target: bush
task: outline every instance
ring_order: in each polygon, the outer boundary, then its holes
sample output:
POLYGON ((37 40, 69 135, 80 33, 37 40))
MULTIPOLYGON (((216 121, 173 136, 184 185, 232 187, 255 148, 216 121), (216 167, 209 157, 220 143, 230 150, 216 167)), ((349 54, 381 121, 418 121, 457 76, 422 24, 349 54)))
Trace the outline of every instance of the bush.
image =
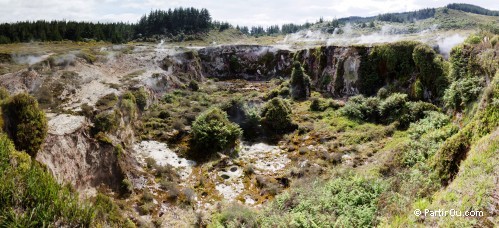
POLYGON ((385 99, 390 95, 387 89, 385 88, 380 88, 377 93, 377 97, 379 97, 381 99, 385 99))
POLYGON ((445 91, 443 98, 446 107, 454 110, 458 110, 462 108, 469 102, 475 100, 483 89, 483 79, 476 77, 468 77, 470 78, 465 78, 457 80, 451 83, 451 85, 445 91))
POLYGON ((126 226, 127 220, 123 217, 123 213, 120 209, 118 205, 109 197, 101 193, 98 193, 94 201, 94 205, 96 214, 96 219, 100 221, 104 221, 121 227, 126 226))
POLYGON ((444 72, 444 68, 443 61, 441 57, 436 55, 435 51, 429 46, 424 44, 420 44, 414 48, 412 56, 417 69, 419 73, 419 78, 413 86, 414 90, 413 93, 416 99, 422 99, 424 94, 423 93, 424 87, 431 91, 434 96, 441 97, 443 90, 441 89, 447 87, 447 80, 444 72))
POLYGON ((0 87, 0 101, 3 100, 7 99, 8 98, 10 94, 9 93, 4 87, 0 87))
POLYGON ((258 135, 261 130, 260 120, 261 120, 258 106, 251 106, 240 97, 236 97, 227 104, 222 108, 228 115, 229 120, 238 124, 242 128, 244 136, 249 139, 254 138, 258 135))
POLYGON ((122 112, 124 116, 125 117, 130 121, 134 120, 137 116, 137 110, 136 99, 134 95, 130 92, 126 92, 122 97, 121 103, 120 106, 122 112))
POLYGON ((142 111, 144 111, 147 105, 148 95, 148 94, 144 88, 142 86, 139 90, 135 91, 134 90, 134 95, 136 99, 136 101, 138 108, 142 111))
POLYGON ((410 139, 408 145, 403 152, 403 163, 409 167, 419 163, 426 162, 428 158, 432 157, 445 140, 457 132, 457 127, 450 125, 450 118, 444 114, 434 111, 428 111, 426 117, 414 123, 410 124, 408 131, 410 139))
POLYGON ((218 214, 215 214, 212 219, 212 223, 209 227, 250 227, 259 227, 257 218, 257 214, 251 209, 245 206, 237 204, 233 204, 218 214))
POLYGON ((465 43, 472 44, 478 44, 482 41, 482 37, 480 35, 476 34, 474 34, 470 35, 467 39, 466 37, 465 43))
POLYGON ((310 185, 305 185, 289 193, 285 193, 277 196, 275 200, 265 211, 265 216, 262 216, 260 222, 262 227, 370 227, 375 226, 378 222, 376 218, 378 201, 380 194, 385 190, 385 185, 381 181, 374 179, 368 179, 350 174, 346 174, 323 183, 317 183, 310 185))
POLYGON ((406 108, 407 108, 406 103, 408 99, 406 94, 396 93, 395 93, 391 95, 386 99, 380 103, 379 108, 379 112, 385 123, 390 123, 396 120, 400 119, 406 108))
POLYGON ((350 98, 343 108, 340 111, 341 114, 350 118, 359 120, 375 122, 379 121, 379 107, 381 100, 377 97, 372 97, 366 98, 361 95, 350 97, 350 98))
POLYGON ((115 106, 118 101, 118 97, 113 93, 112 94, 108 94, 103 97, 100 98, 96 103, 96 105, 95 105, 98 110, 104 110, 109 109, 115 106))
POLYGON ((81 106, 81 114, 90 119, 94 117, 94 108, 91 106, 87 104, 89 103, 83 103, 81 106))
POLYGON ((118 126, 119 122, 118 123, 119 120, 116 111, 112 112, 102 112, 95 116, 94 125, 94 129, 95 133, 102 132, 110 132, 116 130, 118 126))
POLYGON ((313 98, 311 99, 310 110, 313 111, 323 111, 327 108, 323 99, 317 98, 313 98))
POLYGON ((427 112, 432 111, 439 111, 439 108, 434 105, 430 103, 419 101, 417 102, 407 102, 408 113, 407 114, 406 121, 411 122, 416 121, 425 117, 427 112))
POLYGON ((94 208, 84 202, 78 200, 78 195, 70 190, 69 187, 63 187, 56 182, 52 175, 43 168, 35 161, 30 158, 26 153, 15 151, 14 146, 10 140, 4 135, 0 133, 0 178, 2 181, 0 183, 0 227, 69 227, 90 227, 92 222, 94 222, 94 208))
POLYGON ((17 150, 23 150, 33 157, 36 157, 36 154, 40 149, 46 137, 48 129, 47 121, 44 112, 38 106, 36 99, 28 94, 22 93, 12 97, 2 105, 2 111, 4 123, 4 127, 6 131, 13 140, 17 150))
POLYGON ((197 81, 193 80, 191 80, 189 84, 189 88, 194 91, 198 91, 199 89, 199 85, 197 81))
POLYGON ((279 91, 278 89, 274 89, 270 91, 265 94, 263 98, 265 99, 263 100, 269 100, 271 99, 279 96, 279 91))
POLYGON ((343 115, 348 117, 352 119, 360 120, 364 120, 364 114, 365 106, 363 106, 363 104, 365 99, 362 95, 358 95, 358 96, 351 97, 342 109, 340 109, 340 113, 343 115))
POLYGON ((262 111, 262 124, 275 133, 282 133, 292 129, 297 126, 293 123, 291 117, 292 110, 289 106, 286 101, 280 98, 274 98, 266 103, 262 111))
POLYGON ((223 151, 234 147, 237 141, 242 136, 242 130, 235 124, 229 121, 225 112, 218 108, 212 108, 202 113, 197 117, 192 126, 191 141, 191 149, 197 153, 195 157, 202 158, 206 158, 214 153, 223 151), (198 153, 203 152, 203 155, 198 153))
POLYGON ((310 84, 311 84, 309 76, 305 74, 304 70, 300 63, 299 62, 295 62, 291 76, 290 84, 291 88, 291 92, 292 98, 298 100, 305 99, 309 97, 311 92, 310 89, 310 84))
POLYGON ((325 99, 319 98, 313 98, 311 99, 310 110, 313 111, 323 111, 329 108, 337 109, 343 106, 342 103, 340 103, 337 101, 330 99, 329 101, 325 99))

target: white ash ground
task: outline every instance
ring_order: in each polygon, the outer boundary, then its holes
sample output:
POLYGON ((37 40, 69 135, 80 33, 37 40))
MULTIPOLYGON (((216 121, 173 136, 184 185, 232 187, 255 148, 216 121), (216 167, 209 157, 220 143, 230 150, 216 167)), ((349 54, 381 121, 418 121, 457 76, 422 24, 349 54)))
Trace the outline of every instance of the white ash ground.
POLYGON ((192 172, 192 168, 196 165, 196 162, 179 157, 176 153, 169 149, 167 144, 155 141, 143 141, 136 144, 132 147, 137 153, 137 159, 145 165, 145 157, 153 158, 156 162, 156 164, 161 166, 170 165, 175 168, 182 179, 186 179, 190 176, 192 172))

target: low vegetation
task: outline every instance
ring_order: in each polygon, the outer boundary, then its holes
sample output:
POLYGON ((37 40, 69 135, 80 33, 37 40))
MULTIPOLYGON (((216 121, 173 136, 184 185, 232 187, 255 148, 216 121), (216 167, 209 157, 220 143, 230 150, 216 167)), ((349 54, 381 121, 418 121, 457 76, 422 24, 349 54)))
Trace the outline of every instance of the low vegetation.
POLYGON ((25 151, 33 157, 36 157, 37 152, 39 151, 47 134, 48 127, 45 113, 38 107, 38 103, 35 98, 27 94, 22 93, 11 97, 2 104, 2 112, 5 132, 11 137, 15 145, 16 149, 25 151))
POLYGON ((88 203, 80 202, 76 193, 67 187, 61 187, 54 179, 51 174, 44 170, 40 164, 30 158, 28 154, 16 151, 12 142, 2 133, 0 133, 0 177, 2 181, 0 184, 0 226, 5 227, 38 227, 45 226, 49 224, 57 224, 61 226, 86 227, 90 226, 94 220, 94 210, 88 203))

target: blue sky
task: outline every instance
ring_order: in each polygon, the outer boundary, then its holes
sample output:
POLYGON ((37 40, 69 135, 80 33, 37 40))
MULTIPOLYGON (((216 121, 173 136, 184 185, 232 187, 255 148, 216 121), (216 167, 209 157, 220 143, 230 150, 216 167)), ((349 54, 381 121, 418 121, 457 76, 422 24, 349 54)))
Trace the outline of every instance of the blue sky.
MULTIPOLYGON (((266 26, 274 24, 314 22, 322 16, 326 19, 331 19, 352 16, 372 16, 382 13, 407 11, 430 7, 440 7, 456 1, 448 0, 245 0, 110 0, 0 0, 0 22, 9 22, 44 19, 48 20, 57 19, 110 22, 115 21, 136 22, 144 14, 153 9, 165 9, 177 7, 186 7, 207 8, 211 13, 214 19, 241 25, 261 25, 266 26)), ((490 9, 499 10, 499 4, 497 0, 488 0, 478 1, 463 0, 459 2, 474 4, 490 9)))

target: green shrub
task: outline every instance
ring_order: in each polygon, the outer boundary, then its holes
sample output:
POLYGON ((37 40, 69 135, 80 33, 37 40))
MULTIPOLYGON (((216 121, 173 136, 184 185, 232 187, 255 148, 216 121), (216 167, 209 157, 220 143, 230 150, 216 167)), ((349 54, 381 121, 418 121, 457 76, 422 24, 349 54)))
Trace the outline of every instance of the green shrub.
POLYGON ((443 98, 446 107, 454 110, 458 110, 464 107, 468 102, 476 100, 483 88, 483 79, 476 77, 471 77, 469 78, 465 78, 454 81, 451 84, 445 91, 443 98))
POLYGON ((427 45, 421 44, 414 48, 413 54, 412 56, 419 73, 418 79, 413 86, 413 94, 415 99, 424 99, 423 95, 424 88, 431 91, 431 95, 435 97, 439 97, 443 94, 443 90, 447 85, 447 81, 444 68, 444 61, 441 57, 437 55, 433 49, 427 45))
POLYGON ((242 227, 253 228, 260 227, 257 218, 257 214, 252 209, 242 205, 234 204, 223 210, 221 213, 219 213, 214 215, 212 219, 212 223, 207 227, 222 227, 235 228, 242 227))
POLYGON ((472 44, 479 44, 481 42, 482 38, 480 35, 476 34, 473 34, 469 36, 465 41, 465 43, 472 44))
POLYGON ((386 99, 390 94, 386 88, 380 88, 377 93, 377 97, 379 97, 381 99, 386 99))
POLYGON ((394 93, 380 103, 379 108, 379 112, 381 116, 384 120, 384 122, 389 123, 399 119, 402 115, 407 107, 406 104, 407 100, 407 95, 405 94, 398 93, 394 93))
POLYGON ((295 126, 292 121, 291 116, 292 111, 288 103, 284 100, 280 98, 274 98, 267 102, 264 107, 261 114, 262 118, 261 123, 274 133, 281 133, 285 132, 294 128, 295 126))
POLYGON ((102 132, 111 132, 117 129, 119 122, 119 116, 118 116, 116 111, 108 111, 106 112, 102 112, 95 116, 94 125, 94 129, 95 133, 102 132))
POLYGON ((129 92, 125 92, 122 96, 122 99, 130 100, 135 103, 136 101, 136 99, 133 93, 128 91, 129 92))
POLYGON ((411 98, 414 100, 423 100, 424 98, 424 90, 423 85, 419 79, 417 79, 412 86, 411 93, 411 98))
POLYGON ((313 98, 311 99, 310 110, 313 111, 324 111, 327 107, 324 100, 319 98, 313 98))
POLYGON ((304 70, 300 63, 299 62, 295 62, 293 66, 293 70, 291 76, 290 84, 291 90, 291 94, 292 98, 298 100, 305 99, 309 97, 311 92, 310 89, 310 84, 311 84, 309 76, 305 74, 304 70))
POLYGON ((94 108, 91 106, 87 104, 89 103, 83 103, 81 106, 81 115, 82 115, 90 119, 92 119, 94 116, 94 108))
POLYGON ((440 178, 443 184, 447 184, 456 175, 459 170, 459 166, 462 160, 466 158, 468 151, 473 144, 482 137, 496 129, 499 124, 499 106, 493 101, 499 97, 499 73, 496 73, 496 75, 491 83, 485 91, 483 97, 478 105, 480 107, 469 122, 456 134, 447 140, 445 142, 438 150, 433 158, 433 167, 440 178))
POLYGON ((263 98, 265 99, 263 100, 269 100, 273 98, 275 98, 279 96, 279 91, 278 89, 275 89, 271 90, 265 94, 263 98))
POLYGON ((335 110, 343 106, 343 104, 331 99, 328 100, 320 98, 313 98, 311 99, 310 110, 313 111, 323 111, 329 108, 335 109, 335 110))
POLYGON ((328 107, 332 108, 332 109, 336 110, 344 106, 344 104, 345 103, 334 100, 331 99, 328 103, 328 107))
POLYGON ((402 121, 407 121, 407 125, 411 122, 413 122, 425 117, 427 112, 432 111, 437 111, 440 109, 434 105, 430 103, 419 101, 417 102, 407 102, 407 108, 408 108, 407 112, 405 119, 402 119, 402 121))
POLYGON ((35 98, 27 94, 22 93, 11 97, 2 106, 2 112, 4 123, 4 127, 6 131, 13 140, 16 147, 16 149, 25 151, 34 158, 36 154, 40 149, 46 137, 48 129, 47 121, 44 112, 38 107, 38 103, 35 98))
POLYGON ((148 94, 144 88, 142 86, 141 88, 135 91, 134 92, 134 96, 135 94, 136 101, 138 108, 142 111, 144 111, 147 105, 148 98, 148 94))
POLYGON ((189 88, 194 91, 198 91, 199 89, 199 85, 197 81, 193 80, 192 79, 189 83, 189 88))
POLYGON ((99 192, 94 200, 94 206, 96 214, 96 220, 104 222, 109 225, 124 226, 128 221, 123 217, 123 213, 113 200, 113 199, 99 192))
POLYGON ((129 122, 134 120, 137 116, 137 106, 135 96, 130 92, 126 92, 122 97, 122 99, 120 105, 120 109, 124 116, 126 120, 130 121, 129 122))
POLYGON ((279 91, 279 95, 285 97, 289 96, 291 93, 289 86, 290 85, 281 87, 281 89, 279 91))
POLYGON ((248 139, 256 138, 261 130, 261 126, 260 121, 261 119, 259 111, 259 106, 251 106, 240 97, 236 97, 223 107, 222 108, 228 115, 229 120, 238 124, 242 128, 244 136, 248 139))
POLYGON ((365 106, 363 106, 365 99, 362 95, 357 95, 359 96, 350 97, 350 98, 347 102, 344 107, 340 109, 340 113, 343 115, 348 117, 352 119, 360 120, 364 120, 364 116, 365 106))
MULTIPOLYGON (((371 76, 373 78, 379 80, 369 81, 375 85, 365 85, 368 86, 375 86, 380 80, 392 78, 402 81, 406 81, 415 69, 415 64, 412 58, 414 48, 420 44, 419 42, 411 41, 400 41, 394 43, 378 45, 373 48, 368 57, 368 61, 365 63, 373 66, 372 72, 365 72, 371 74, 379 74, 379 76, 375 75, 371 76)), ((374 92, 380 87, 375 88, 374 92)))
POLYGON ((380 99, 377 97, 372 97, 366 98, 361 95, 350 97, 350 98, 343 108, 340 109, 340 113, 343 115, 353 119, 366 121, 377 122, 379 119, 380 114, 379 113, 380 99))
POLYGON ((429 111, 425 118, 421 119, 415 123, 410 124, 410 126, 407 131, 411 140, 403 153, 403 163, 407 166, 412 166, 418 163, 426 162, 428 158, 432 157, 445 140, 457 132, 457 127, 450 124, 450 118, 444 114, 434 111, 429 111))
POLYGON ((0 101, 3 100, 7 99, 10 95, 10 94, 4 87, 0 87, 0 101))
POLYGON ((234 147, 237 141, 242 136, 242 130, 235 124, 229 121, 225 112, 218 108, 211 108, 198 116, 192 125, 191 141, 191 149, 196 152, 194 157, 201 158, 206 158, 214 153, 223 151, 234 147))
POLYGON ((175 95, 173 94, 168 93, 163 96, 163 101, 167 103, 172 104, 176 99, 175 95))
POLYGON ((111 145, 113 144, 112 140, 104 133, 101 131, 97 133, 94 137, 98 142, 106 144, 111 145))
POLYGON ((118 97, 113 93, 109 94, 108 94, 100 98, 96 103, 96 105, 95 105, 98 110, 104 110, 109 109, 113 107, 117 104, 118 100, 118 97))
POLYGON ((494 35, 490 40, 491 46, 494 47, 499 43, 499 35, 494 35))
POLYGON ((67 227, 90 227, 94 220, 94 209, 89 204, 78 200, 78 195, 70 190, 69 187, 63 187, 57 183, 53 176, 34 160, 31 159, 26 153, 15 151, 13 144, 5 135, 0 134, 0 178, 2 181, 0 183, 0 227, 54 227, 58 226, 67 227))
POLYGON ((418 120, 424 117, 427 111, 437 111, 438 109, 435 105, 424 102, 407 102, 407 94, 395 93, 383 100, 378 97, 372 97, 366 98, 361 95, 351 97, 347 103, 340 110, 341 114, 352 119, 377 123, 389 124, 398 121, 399 123, 398 127, 404 129, 409 126, 410 123, 418 120))
POLYGON ((385 185, 381 181, 374 179, 369 179, 349 174, 345 174, 324 183, 316 183, 309 185, 304 185, 290 192, 279 195, 263 213, 265 216, 260 216, 260 222, 262 227, 370 227, 375 226, 378 222, 376 218, 378 201, 380 194, 385 190, 385 185))

